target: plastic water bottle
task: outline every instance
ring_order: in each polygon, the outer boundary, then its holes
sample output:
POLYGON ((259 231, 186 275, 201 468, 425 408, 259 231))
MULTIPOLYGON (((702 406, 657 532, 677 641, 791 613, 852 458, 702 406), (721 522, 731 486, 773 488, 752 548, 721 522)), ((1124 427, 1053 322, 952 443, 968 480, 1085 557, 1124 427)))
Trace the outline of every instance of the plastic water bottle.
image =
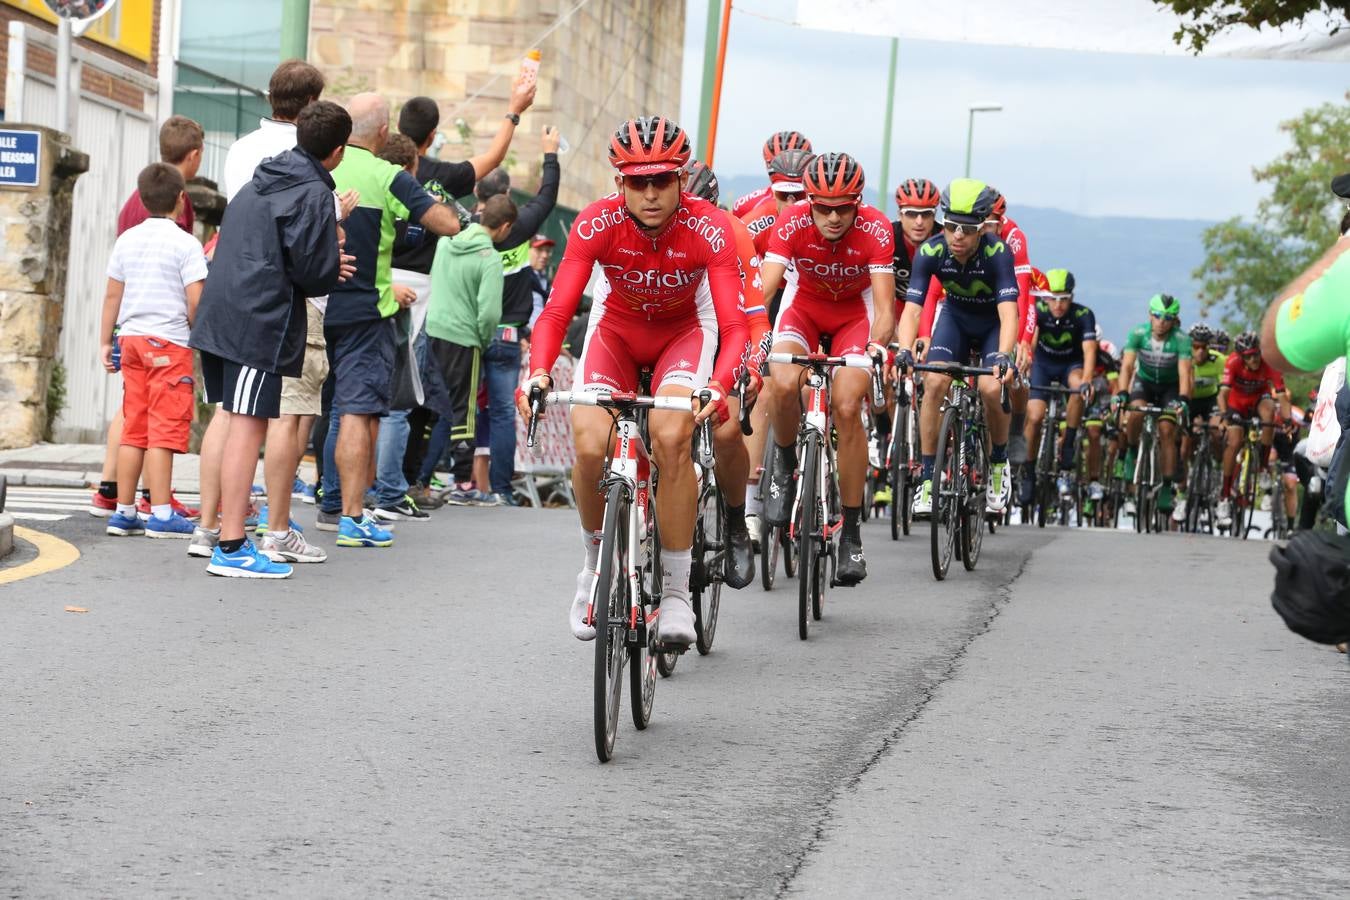
POLYGON ((523 84, 528 85, 536 84, 541 60, 541 51, 536 48, 528 50, 522 62, 520 72, 520 77, 523 84))

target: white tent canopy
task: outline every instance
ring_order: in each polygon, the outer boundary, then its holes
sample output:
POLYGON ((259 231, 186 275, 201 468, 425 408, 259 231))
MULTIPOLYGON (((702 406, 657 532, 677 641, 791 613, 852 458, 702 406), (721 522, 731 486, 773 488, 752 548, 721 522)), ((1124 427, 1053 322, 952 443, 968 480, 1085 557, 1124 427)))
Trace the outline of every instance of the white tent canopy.
MULTIPOLYGON (((1172 37, 1184 20, 1151 0, 993 0, 797 0, 797 23, 806 28, 889 36, 917 40, 970 43, 1093 52, 1176 55, 1188 55, 1191 51, 1176 44, 1172 37)), ((1240 25, 1213 37, 1203 56, 1335 62, 1350 61, 1350 27, 1331 36, 1335 23, 1324 15, 1312 14, 1301 27, 1253 29, 1240 25)))

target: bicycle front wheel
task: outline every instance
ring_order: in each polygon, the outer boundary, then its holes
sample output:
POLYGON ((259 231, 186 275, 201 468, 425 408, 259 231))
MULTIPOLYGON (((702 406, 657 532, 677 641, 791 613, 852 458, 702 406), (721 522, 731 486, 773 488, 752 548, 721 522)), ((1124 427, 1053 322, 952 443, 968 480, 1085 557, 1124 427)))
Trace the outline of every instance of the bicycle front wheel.
POLYGON ((933 573, 937 581, 945 580, 955 547, 964 488, 958 461, 959 443, 958 409, 950 406, 943 414, 937 442, 931 489, 932 505, 930 539, 930 552, 933 573))
POLYGON ((706 485, 701 495, 695 527, 695 547, 699 549, 701 558, 701 576, 698 590, 693 592, 691 599, 695 615, 696 647, 699 655, 707 655, 711 650, 717 627, 723 567, 728 556, 725 543, 725 525, 720 492, 706 485))
POLYGON ((776 572, 780 551, 781 533, 782 529, 771 526, 761 520, 762 526, 760 543, 761 549, 759 556, 759 562, 762 588, 766 591, 772 590, 775 582, 776 572))
POLYGON ((812 432, 807 435, 799 465, 800 477, 797 494, 798 514, 796 521, 797 567, 799 590, 798 623, 800 640, 808 640, 809 624, 820 563, 820 557, 816 533, 820 529, 817 480, 821 447, 820 436, 812 432))
POLYGON ((967 571, 973 571, 977 564, 982 546, 986 513, 986 487, 989 477, 989 462, 981 428, 974 440, 967 441, 968 468, 966 492, 962 503, 963 519, 960 536, 962 551, 961 556, 963 565, 967 571))
POLYGON ((630 603, 627 567, 628 498, 622 485, 614 484, 607 497, 594 615, 596 629, 593 691, 595 748, 601 763, 612 759, 617 731, 622 692, 623 670, 627 656, 624 638, 626 623, 625 618, 630 603))

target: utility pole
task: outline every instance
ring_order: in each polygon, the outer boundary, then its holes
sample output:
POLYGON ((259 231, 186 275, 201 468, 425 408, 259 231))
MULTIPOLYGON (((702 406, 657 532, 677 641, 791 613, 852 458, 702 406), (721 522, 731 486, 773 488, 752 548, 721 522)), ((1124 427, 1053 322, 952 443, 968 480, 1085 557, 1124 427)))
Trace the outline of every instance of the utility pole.
POLYGON ((706 159, 710 144, 713 100, 717 66, 716 64, 719 39, 721 4, 723 0, 708 0, 708 10, 706 26, 698 139, 698 159, 706 159))
POLYGON ((884 214, 889 200, 889 169, 891 157, 893 118, 898 57, 898 38, 892 38, 890 44, 889 70, 884 123, 880 177, 876 207, 884 214))

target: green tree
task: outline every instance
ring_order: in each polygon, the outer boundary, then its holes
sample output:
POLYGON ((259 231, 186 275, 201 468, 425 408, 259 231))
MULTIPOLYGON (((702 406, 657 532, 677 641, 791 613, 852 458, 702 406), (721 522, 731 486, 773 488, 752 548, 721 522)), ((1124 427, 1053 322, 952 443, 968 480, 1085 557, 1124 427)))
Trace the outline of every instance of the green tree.
POLYGON ((1330 2, 1323 0, 1155 0, 1156 5, 1167 7, 1188 20, 1173 34, 1175 43, 1199 54, 1213 37, 1235 26, 1258 28, 1265 26, 1277 27, 1288 24, 1302 25, 1307 17, 1320 13, 1328 17, 1334 24, 1329 34, 1336 34, 1350 22, 1350 4, 1330 2))
POLYGON ((1201 314, 1220 316, 1227 328, 1241 330, 1257 328, 1270 299, 1337 239, 1340 216, 1339 204, 1329 190, 1329 181, 1350 168, 1350 92, 1344 102, 1322 104, 1279 126, 1290 137, 1291 147, 1267 165, 1252 170, 1255 181, 1268 186, 1269 194, 1259 202, 1254 223, 1236 217, 1211 227, 1202 234, 1207 257, 1193 275, 1200 283, 1201 314))

